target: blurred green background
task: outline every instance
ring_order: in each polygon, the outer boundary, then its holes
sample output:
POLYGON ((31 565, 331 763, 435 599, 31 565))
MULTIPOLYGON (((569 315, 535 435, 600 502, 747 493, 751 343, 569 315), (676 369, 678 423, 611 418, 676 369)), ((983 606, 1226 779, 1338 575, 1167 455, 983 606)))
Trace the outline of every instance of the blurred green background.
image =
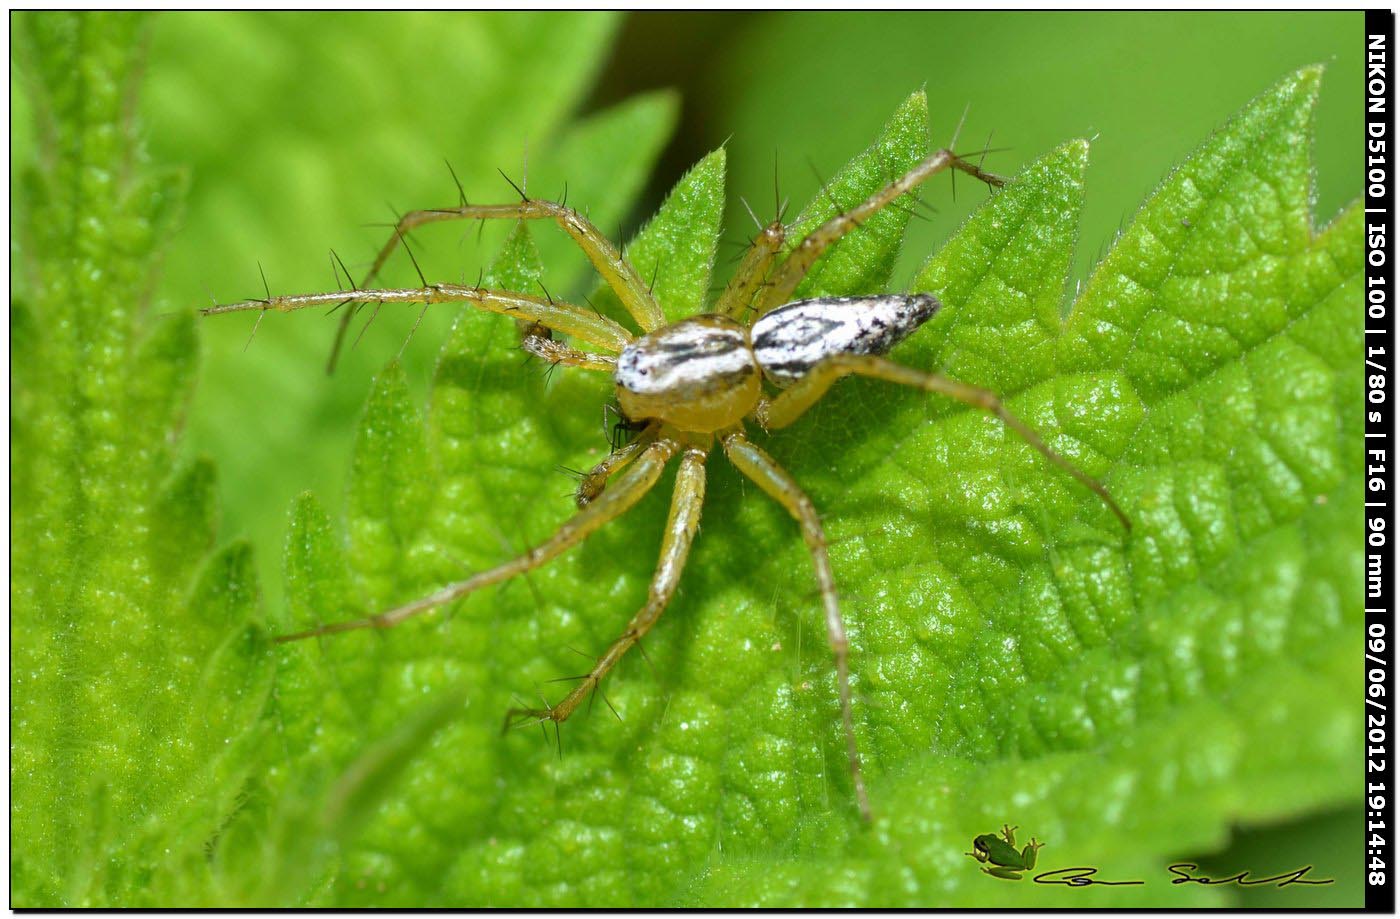
MULTIPOLYGON (((571 41, 612 43, 598 71, 578 72, 572 95, 541 106, 530 82, 494 85, 491 62, 528 52, 528 20, 517 14, 181 14, 163 15, 156 24, 140 111, 154 162, 187 169, 191 186, 183 227, 167 253, 154 308, 173 310, 262 294, 259 263, 277 293, 326 289, 333 284, 327 251, 334 247, 358 276, 386 234, 392 210, 454 204, 458 195, 442 163, 449 158, 473 201, 510 200, 498 167, 520 181, 527 164, 534 193, 557 196, 571 164, 549 160, 550 141, 573 118, 652 90, 678 90, 678 127, 639 206, 609 233, 629 234, 688 166, 727 140, 731 196, 726 235, 737 244, 751 228, 741 195, 764 220, 773 214, 775 195, 800 203, 872 136, 913 88, 928 87, 935 143, 946 143, 967 111, 958 149, 996 148, 987 166, 1006 175, 1070 137, 1093 138, 1088 198, 1073 282, 1083 280, 1132 210, 1178 160, 1248 100, 1300 65, 1328 65, 1317 118, 1317 215, 1325 223, 1360 187, 1362 13, 951 13, 575 14, 571 41)), ((313 489, 335 513, 341 504, 353 426, 373 374, 401 348, 415 317, 385 314, 330 378, 323 372, 334 320, 269 316, 245 351, 252 320, 242 316, 203 324, 201 385, 189 419, 189 449, 218 460, 225 538, 248 537, 256 547, 268 604, 279 604, 286 511, 296 493, 313 489)), ((424 232, 417 251, 430 277, 473 280, 502 230, 424 232)), ((923 194, 938 214, 912 226, 909 253, 927 253, 969 212, 982 190, 938 181, 923 194)), ((1308 852, 1347 851, 1359 834, 1357 814, 1324 816, 1276 833, 1276 839, 1309 839, 1308 852)), ((421 393, 450 316, 432 313, 402 353, 408 374, 421 393)), ((564 245, 545 250, 553 292, 573 296, 586 284, 585 264, 564 245)), ((25 98, 11 94, 15 163, 26 160, 31 129, 25 98)), ((1360 869, 1351 857, 1326 864, 1318 854, 1319 873, 1341 878, 1360 869)), ((1336 887, 1337 903, 1354 904, 1357 877, 1336 887)), ((400 259, 385 280, 408 284, 413 269, 400 259)))

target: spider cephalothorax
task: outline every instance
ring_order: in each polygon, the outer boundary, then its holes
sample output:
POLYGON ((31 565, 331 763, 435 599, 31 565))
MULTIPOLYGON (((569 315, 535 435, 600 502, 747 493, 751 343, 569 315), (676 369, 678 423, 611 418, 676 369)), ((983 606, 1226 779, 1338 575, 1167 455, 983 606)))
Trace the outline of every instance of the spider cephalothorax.
POLYGON ((656 421, 697 433, 711 433, 737 424, 754 409, 761 395, 762 370, 753 349, 748 328, 727 316, 705 314, 667 325, 629 343, 619 356, 614 377, 619 405, 627 418, 636 421, 656 421))
POLYGON ((447 585, 420 599, 370 617, 327 624, 277 639, 287 641, 363 628, 385 628, 547 563, 635 505, 659 480, 666 465, 677 458, 679 467, 659 560, 645 604, 569 695, 547 708, 513 710, 506 718, 563 722, 617 663, 651 629, 675 592, 698 526, 705 489, 705 463, 717 440, 728 460, 796 518, 811 555, 836 669, 849 764, 859 811, 868 820, 870 812, 853 725, 846 636, 822 525, 812 501, 789 474, 745 435, 746 419, 772 431, 793 423, 841 377, 858 374, 938 393, 994 413, 1053 462, 1095 491, 1127 527, 1129 521, 1100 484, 1054 453, 991 392, 891 362, 883 355, 937 311, 939 302, 928 294, 828 298, 788 302, 808 271, 832 244, 932 175, 952 167, 997 186, 1002 180, 941 149, 849 211, 836 214, 789 249, 780 219, 760 231, 712 311, 670 324, 632 264, 578 212, 557 203, 527 198, 516 204, 472 205, 411 212, 402 218, 362 284, 352 291, 276 296, 208 308, 205 315, 246 310, 290 311, 311 306, 378 303, 463 303, 527 322, 524 349, 554 364, 612 374, 625 423, 637 436, 612 452, 584 476, 577 491, 578 512, 550 537, 515 559, 447 585), (448 283, 389 289, 368 287, 406 232, 425 223, 460 219, 553 220, 577 242, 643 333, 639 335, 590 309, 522 293, 448 283), (558 332, 595 349, 585 350, 551 337, 558 332))

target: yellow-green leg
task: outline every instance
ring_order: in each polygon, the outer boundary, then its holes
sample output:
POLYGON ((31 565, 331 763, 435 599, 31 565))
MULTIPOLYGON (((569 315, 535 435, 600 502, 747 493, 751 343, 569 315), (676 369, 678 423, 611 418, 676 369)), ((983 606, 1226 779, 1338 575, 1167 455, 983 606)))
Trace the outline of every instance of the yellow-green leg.
POLYGON ((657 435, 658 427, 654 424, 644 430, 633 440, 612 452, 583 475, 576 490, 575 497, 577 506, 582 508, 588 505, 604 490, 609 479, 629 464, 657 435))
POLYGON ((611 356, 588 352, 573 348, 566 344, 538 333, 539 325, 535 324, 522 336, 521 349, 551 364, 612 374, 616 368, 616 359, 611 356))
POLYGON ((209 316, 242 311, 270 311, 287 312, 314 307, 375 303, 419 304, 466 303, 486 311, 508 315, 518 320, 525 320, 574 337, 614 353, 620 352, 635 336, 616 322, 572 304, 533 297, 528 295, 453 284, 434 284, 418 288, 367 289, 278 296, 208 307, 200 310, 202 315, 209 316))
POLYGON ((871 813, 855 737, 849 676, 849 643, 841 616, 823 528, 818 514, 810 499, 792 477, 768 455, 738 431, 724 436, 722 442, 726 455, 737 468, 786 509, 798 522, 812 559, 824 611, 829 643, 835 658, 838 690, 847 745, 848 760, 859 810, 863 819, 870 820, 871 813))
POLYGON ((785 228, 780 221, 775 221, 762 230, 750 246, 731 280, 716 303, 714 312, 725 315, 742 322, 753 307, 755 297, 764 284, 772 266, 781 252, 786 237, 785 228))
POLYGON ((620 516, 633 506, 654 486, 666 464, 680 447, 670 440, 652 442, 611 488, 565 523, 549 538, 524 554, 503 564, 446 586, 420 599, 370 617, 328 624, 293 634, 278 636, 276 642, 286 642, 358 629, 389 629, 412 617, 454 601, 482 588, 511 578, 539 567, 581 542, 602 526, 620 516))
POLYGON ((698 446, 685 447, 678 469, 676 482, 657 567, 652 579, 646 603, 634 616, 622 634, 596 661, 588 675, 560 702, 546 709, 514 708, 507 714, 507 726, 519 720, 532 718, 560 723, 566 720, 628 651, 650 631, 674 595, 698 526, 705 493, 705 449, 698 446))
POLYGON ((1131 522, 1103 485, 1047 446, 1035 431, 1010 412, 998 396, 989 390, 955 381, 939 375, 909 368, 879 356, 861 355, 836 355, 820 363, 805 376, 773 399, 760 402, 753 415, 764 429, 781 429, 791 424, 821 398, 834 382, 845 376, 856 375, 876 378, 944 395, 993 414, 1053 463, 1068 473, 1100 497, 1126 529, 1131 529, 1131 522))
POLYGON ((788 302, 806 274, 827 249, 846 234, 864 223, 880 210, 930 177, 949 168, 959 169, 995 187, 1005 183, 1001 177, 985 172, 971 163, 958 157, 950 150, 944 149, 936 152, 853 208, 830 219, 806 236, 792 251, 774 273, 770 283, 759 299, 759 315, 788 302))
POLYGON ((411 211, 400 218, 393 232, 381 249, 361 285, 368 286, 378 274, 405 234, 423 225, 445 221, 478 219, 553 220, 575 241, 604 280, 616 293, 620 301, 645 332, 665 324, 664 315, 646 285, 613 243, 588 220, 572 208, 547 200, 530 199, 511 204, 477 205, 411 211))

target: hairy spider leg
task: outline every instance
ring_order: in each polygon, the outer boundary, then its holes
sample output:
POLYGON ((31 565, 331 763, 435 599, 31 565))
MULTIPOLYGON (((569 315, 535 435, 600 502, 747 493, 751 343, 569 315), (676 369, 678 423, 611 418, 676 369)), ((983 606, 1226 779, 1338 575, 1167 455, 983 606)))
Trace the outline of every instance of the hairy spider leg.
POLYGON ((461 581, 449 584, 426 596, 388 611, 365 618, 328 624, 300 632, 275 637, 278 643, 360 629, 388 629, 412 617, 454 601, 480 589, 538 568, 584 540, 605 524, 619 517, 637 503, 657 482, 665 466, 680 448, 674 441, 660 440, 649 445, 632 467, 622 474, 614 486, 563 524, 546 540, 518 557, 461 581))
MULTIPOLYGON (((664 314, 647 286, 616 246, 587 219, 572 208, 550 201, 528 198, 516 204, 476 205, 410 211, 399 218, 393 232, 381 248, 360 286, 367 287, 378 274, 405 234, 420 226, 443 221, 479 219, 553 220, 574 240, 644 332, 653 330, 665 324, 664 314)), ((333 371, 346 328, 354 313, 349 310, 341 321, 328 366, 333 371)))
POLYGON ((758 315, 790 301, 793 293, 811 268, 828 248, 846 234, 864 223, 877 212, 930 177, 950 167, 965 172, 993 186, 1004 185, 1004 179, 983 170, 946 149, 941 149, 922 161, 902 176, 883 187, 859 205, 830 219, 806 236, 775 271, 770 284, 760 297, 758 315))
POLYGON ((823 527, 813 502, 787 471, 740 432, 732 432, 722 438, 723 449, 730 460, 739 470, 779 503, 797 520, 811 556, 824 610, 829 643, 835 659, 842 718, 846 739, 848 760, 860 816, 869 823, 871 811, 863 777, 859 752, 856 743, 849 676, 849 642, 841 616, 823 527))
POLYGON ((577 338, 614 353, 619 353, 633 338, 633 334, 612 320, 572 304, 533 297, 528 295, 453 284, 435 284, 419 288, 366 289, 309 294, 283 295, 219 305, 201 309, 200 313, 205 316, 252 310, 288 312, 312 307, 350 303, 402 303, 406 304, 469 303, 481 309, 526 320, 577 338))
POLYGON ((603 492, 609 479, 633 460, 643 448, 656 439, 660 426, 654 423, 646 428, 633 440, 618 447, 581 477, 575 495, 576 504, 580 509, 587 506, 603 492))
POLYGON ((685 447, 678 468, 672 501, 664 534, 658 563, 651 581, 646 602, 630 621, 622 634, 595 662, 589 674, 560 702, 544 709, 516 708, 506 713, 506 727, 531 719, 548 720, 561 723, 569 717, 627 652, 650 631, 674 595, 697 531, 705 493, 705 462, 707 450, 697 444, 685 447))
POLYGON ((713 311, 727 316, 738 321, 743 321, 747 312, 753 308, 754 298, 765 282, 775 261, 780 254, 786 238, 786 229, 779 219, 761 230, 748 248, 738 268, 718 300, 713 311))
POLYGON ((834 382, 845 376, 856 375, 871 377, 944 395, 993 414, 1053 463, 1094 492, 1116 516, 1125 529, 1131 530, 1131 522, 1103 485, 1053 450, 1027 425, 1009 411, 998 396, 989 390, 904 366, 879 356, 842 354, 827 358, 787 389, 771 400, 762 400, 753 414, 759 424, 769 430, 784 428, 791 424, 821 398, 834 382))
MULTIPOLYGON (((524 335, 521 340, 521 349, 545 361, 551 365, 558 365, 613 374, 616 368, 616 359, 608 355, 602 355, 573 348, 562 342, 538 334, 530 333, 524 335)), ((540 327, 533 324, 532 329, 540 327)))

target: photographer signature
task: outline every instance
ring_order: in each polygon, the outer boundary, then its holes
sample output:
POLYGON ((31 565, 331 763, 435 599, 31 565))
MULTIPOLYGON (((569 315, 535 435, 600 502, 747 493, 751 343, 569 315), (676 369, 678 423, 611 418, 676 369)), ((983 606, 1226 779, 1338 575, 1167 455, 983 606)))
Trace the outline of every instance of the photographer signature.
MULTIPOLYGON (((1314 868, 1310 865, 1268 877, 1258 878, 1251 877, 1249 871, 1242 871, 1227 877, 1216 878, 1192 873, 1199 870, 1198 864, 1184 862, 1169 865, 1167 869, 1174 876, 1171 883, 1175 885, 1191 883, 1209 886, 1232 884, 1243 887, 1266 885, 1284 887, 1296 884, 1311 885, 1325 885, 1334 883, 1334 879, 1312 879, 1305 876, 1314 868)), ((1070 867, 1039 873, 1032 878, 1034 883, 1075 887, 1141 885, 1147 883, 1142 880, 1104 880, 1096 877, 1099 869, 1092 867, 1070 867)))

